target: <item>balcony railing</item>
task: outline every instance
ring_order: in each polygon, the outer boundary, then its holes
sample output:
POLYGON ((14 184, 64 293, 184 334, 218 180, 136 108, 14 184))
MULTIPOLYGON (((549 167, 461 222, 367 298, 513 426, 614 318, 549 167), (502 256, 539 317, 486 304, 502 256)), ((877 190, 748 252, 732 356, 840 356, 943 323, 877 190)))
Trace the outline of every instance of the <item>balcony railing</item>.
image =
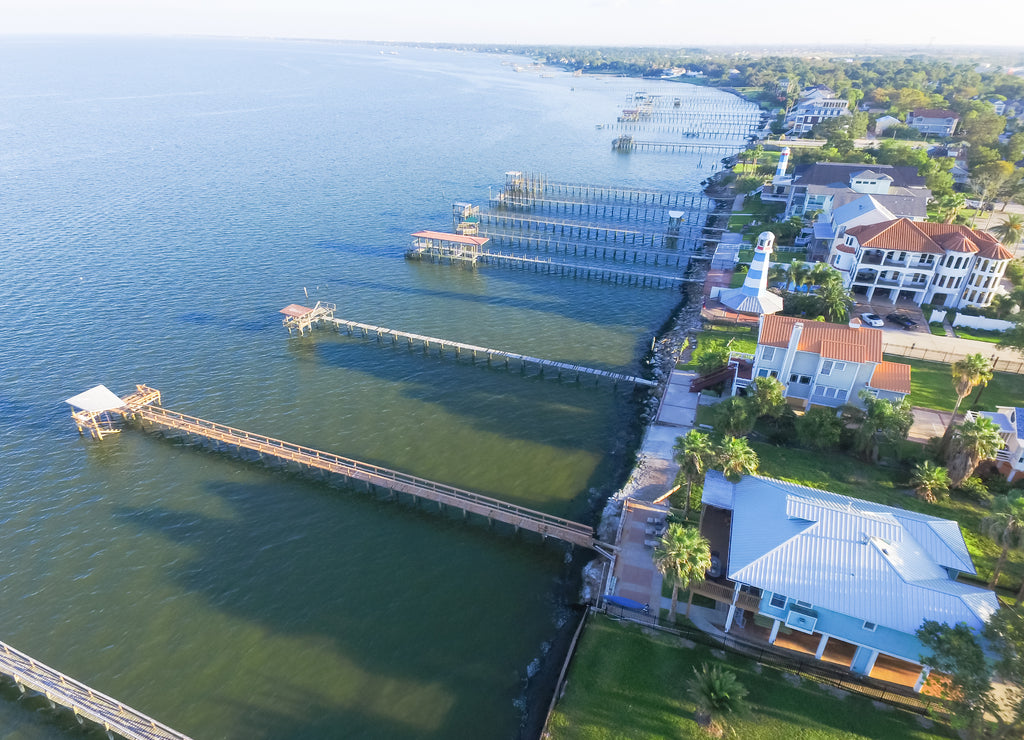
MULTIPOLYGON (((719 602, 732 604, 735 592, 733 585, 720 584, 712 581, 703 581, 699 583, 691 583, 691 591, 696 594, 700 594, 719 602)), ((736 608, 757 612, 760 604, 760 597, 750 593, 741 591, 736 596, 736 608)))

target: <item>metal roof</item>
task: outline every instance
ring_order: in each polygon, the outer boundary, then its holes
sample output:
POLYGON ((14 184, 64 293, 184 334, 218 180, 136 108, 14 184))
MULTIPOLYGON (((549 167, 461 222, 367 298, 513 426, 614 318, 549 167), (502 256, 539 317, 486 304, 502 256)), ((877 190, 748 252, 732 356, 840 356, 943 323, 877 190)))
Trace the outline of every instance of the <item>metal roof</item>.
POLYGON ((485 237, 466 236, 458 234, 426 230, 416 232, 412 234, 413 237, 430 239, 468 245, 482 246, 490 240, 485 237))
POLYGON ((962 621, 978 629, 999 606, 994 593, 949 579, 946 569, 975 572, 957 523, 760 476, 746 476, 738 483, 730 485, 718 471, 709 471, 705 485, 716 502, 729 500, 722 486, 733 486, 729 568, 728 578, 826 609, 911 634, 927 619, 954 624, 962 621))
POLYGON ((124 401, 105 386, 101 384, 67 399, 66 402, 76 408, 92 413, 97 413, 125 407, 124 401))
POLYGON ((314 309, 296 304, 291 304, 278 311, 281 313, 291 317, 300 317, 312 312, 314 309))

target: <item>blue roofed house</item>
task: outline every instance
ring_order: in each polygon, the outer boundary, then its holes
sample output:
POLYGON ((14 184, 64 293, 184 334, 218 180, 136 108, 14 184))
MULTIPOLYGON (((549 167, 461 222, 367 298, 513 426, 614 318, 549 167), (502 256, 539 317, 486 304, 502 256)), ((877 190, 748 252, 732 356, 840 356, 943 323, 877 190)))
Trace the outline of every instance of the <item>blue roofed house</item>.
POLYGON ((1024 479, 1024 408, 1018 407, 997 406, 995 412, 982 412, 971 411, 966 414, 966 418, 973 421, 979 416, 985 416, 995 423, 999 429, 999 433, 1003 441, 1003 448, 996 453, 996 468, 1005 476, 1008 481, 1013 482, 1024 479))
POLYGON ((999 606, 994 592, 957 581, 959 573, 976 573, 956 522, 759 476, 746 476, 734 485, 717 471, 709 471, 705 482, 701 528, 718 553, 724 574, 713 588, 731 588, 733 596, 725 619, 725 630, 798 651, 848 668, 853 672, 920 690, 929 672, 919 660, 924 649, 914 633, 926 619, 980 629, 999 606))

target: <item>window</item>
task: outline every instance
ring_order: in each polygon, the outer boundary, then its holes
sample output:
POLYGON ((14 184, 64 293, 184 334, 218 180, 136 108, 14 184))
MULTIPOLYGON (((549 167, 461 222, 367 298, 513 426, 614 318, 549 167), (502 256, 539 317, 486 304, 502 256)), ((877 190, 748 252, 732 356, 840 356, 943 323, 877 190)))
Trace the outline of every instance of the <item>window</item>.
POLYGON ((819 386, 817 390, 822 397, 831 399, 839 397, 845 393, 841 388, 819 386))
POLYGON ((762 361, 772 361, 775 353, 775 348, 770 346, 766 346, 762 348, 762 361))
POLYGON ((794 604, 799 607, 810 610, 813 605, 807 602, 799 601, 795 601, 794 604))
POLYGON ((774 593, 773 594, 770 600, 770 605, 775 608, 780 609, 785 608, 786 604, 786 598, 783 594, 774 593))
POLYGON ((821 375, 830 375, 834 372, 838 373, 844 371, 846 363, 830 360, 825 360, 822 365, 821 371, 821 375))
POLYGON ((877 628, 877 624, 869 621, 863 621, 863 629, 874 632, 877 628))
POLYGON ((797 383, 806 385, 810 384, 811 380, 810 376, 804 375, 795 374, 791 374, 789 382, 792 383, 797 383))

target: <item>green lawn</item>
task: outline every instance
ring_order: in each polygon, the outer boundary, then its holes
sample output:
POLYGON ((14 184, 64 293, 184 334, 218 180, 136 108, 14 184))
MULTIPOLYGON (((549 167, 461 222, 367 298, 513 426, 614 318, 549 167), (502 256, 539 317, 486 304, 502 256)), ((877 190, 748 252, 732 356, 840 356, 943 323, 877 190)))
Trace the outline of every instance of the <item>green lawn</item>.
POLYGON ((941 323, 929 323, 928 327, 931 334, 939 336, 946 336, 945 326, 941 323))
MULTIPOLYGON (((956 401, 951 379, 951 366, 947 364, 906 358, 900 356, 886 355, 884 359, 911 365, 911 404, 944 411, 951 411, 956 401)), ((992 379, 982 393, 977 409, 993 411, 997 405, 1010 406, 1024 406, 1024 376, 1007 373, 995 373, 992 379)), ((964 402, 962 406, 965 410, 969 409, 974 398, 978 394, 976 389, 964 402)))
MULTIPOLYGON (((790 264, 792 262, 797 260, 804 261, 808 258, 806 250, 792 252, 772 252, 771 259, 772 263, 790 264)), ((754 253, 754 249, 741 249, 738 254, 738 258, 739 262, 749 264, 753 259, 754 253)))
POLYGON ((994 344, 998 344, 1003 336, 1003 332, 989 331, 976 329, 972 329, 965 327, 955 327, 954 331, 958 338, 970 339, 994 344))
MULTIPOLYGON (((750 442, 760 459, 758 472, 763 475, 874 502, 958 521, 979 577, 988 582, 1001 549, 992 539, 981 534, 983 519, 990 511, 972 500, 954 496, 930 505, 917 498, 910 489, 909 469, 871 465, 843 453, 813 454, 804 449, 779 447, 765 443, 750 442)), ((1024 576, 1024 550, 1012 550, 1000 581, 1004 596, 1014 595, 1024 576)))
MULTIPOLYGON (((718 660, 704 647, 686 648, 675 636, 643 630, 635 624, 619 623, 596 614, 585 629, 569 672, 566 689, 552 715, 548 728, 554 740, 662 740, 666 738, 709 738, 693 719, 695 708, 683 688, 697 664, 718 660)), ((748 691, 749 715, 729 722, 736 737, 746 740, 856 740, 860 738, 896 738, 915 740, 951 737, 940 724, 926 731, 916 716, 898 709, 878 710, 867 698, 855 695, 834 696, 813 682, 798 679, 739 656, 728 655, 726 661, 748 691)))

